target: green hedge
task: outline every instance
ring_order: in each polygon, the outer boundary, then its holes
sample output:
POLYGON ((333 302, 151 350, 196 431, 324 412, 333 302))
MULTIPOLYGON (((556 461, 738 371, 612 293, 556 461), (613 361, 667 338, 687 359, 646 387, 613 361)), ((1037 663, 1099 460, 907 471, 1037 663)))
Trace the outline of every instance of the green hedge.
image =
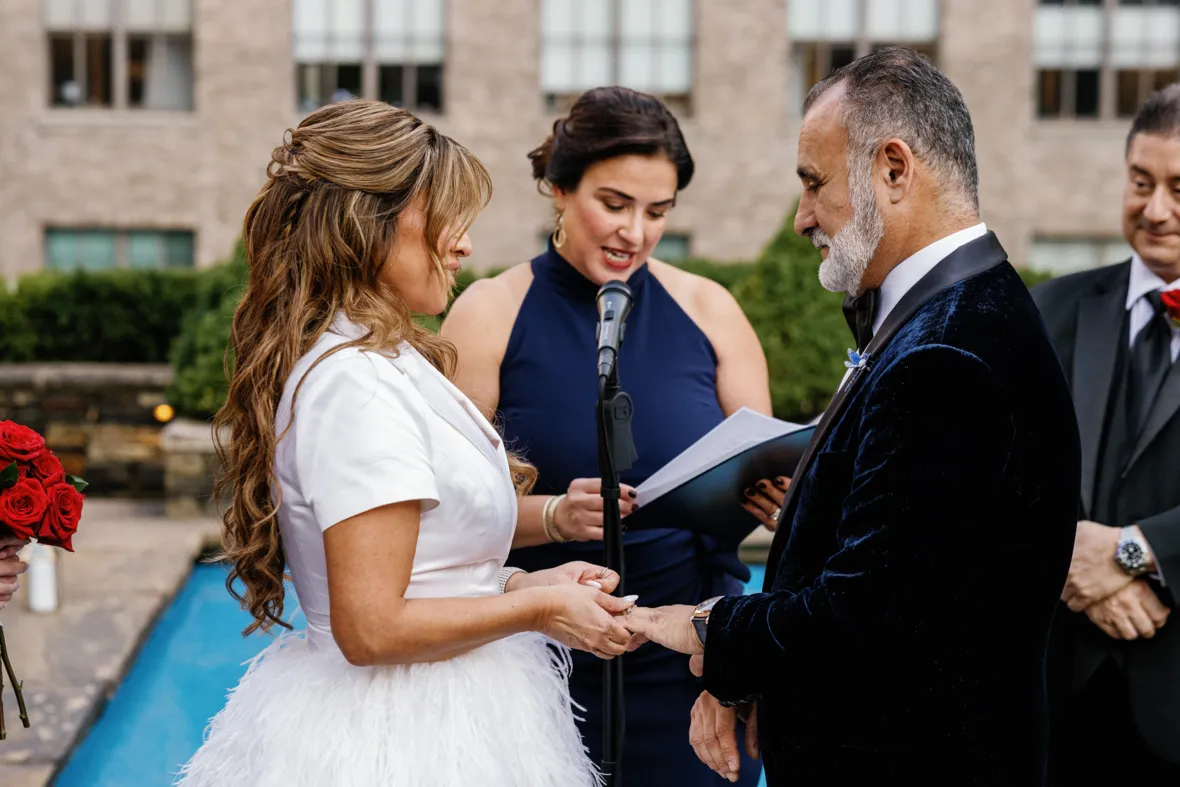
POLYGON ((14 292, 5 291, 0 298, 0 361, 76 361, 142 363, 166 363, 170 346, 179 331, 184 314, 192 307, 200 275, 194 271, 115 270, 106 272, 40 273, 21 278, 14 292))
MULTIPOLYGON (((770 370, 773 410, 778 417, 796 421, 808 420, 822 412, 845 371, 843 364, 851 339, 841 311, 842 295, 824 291, 817 278, 820 255, 808 240, 793 233, 793 212, 754 262, 719 263, 700 259, 685 260, 680 267, 722 283, 731 291, 750 320, 761 341, 770 370)), ((183 330, 173 348, 172 361, 177 374, 169 398, 180 414, 204 419, 214 414, 226 394, 223 360, 238 289, 244 280, 245 266, 239 250, 230 264, 210 270, 196 288, 200 306, 185 319, 183 330)), ((1021 269, 1021 274, 1030 287, 1046 279, 1049 275, 1021 269)), ((461 292, 476 276, 465 269, 457 282, 461 292)), ((441 318, 421 317, 421 323, 436 330, 441 318)), ((483 275, 494 275, 500 271, 488 271, 483 275)))

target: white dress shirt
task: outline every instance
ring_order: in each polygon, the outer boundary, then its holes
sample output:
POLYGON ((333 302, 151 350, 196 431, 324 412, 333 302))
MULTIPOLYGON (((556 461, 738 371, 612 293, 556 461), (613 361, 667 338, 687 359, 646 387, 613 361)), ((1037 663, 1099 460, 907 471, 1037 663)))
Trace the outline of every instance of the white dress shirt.
MULTIPOLYGON (((880 330, 890 312, 896 307, 906 293, 945 258, 962 246, 986 234, 987 229, 983 222, 948 235, 928 245, 896 265, 886 276, 879 289, 877 314, 873 326, 874 335, 880 330)), ((851 373, 849 368, 841 382, 841 389, 851 373)))
MULTIPOLYGON (((1145 296, 1150 292, 1157 290, 1163 292, 1180 289, 1180 279, 1168 284, 1150 270, 1136 252, 1132 257, 1126 307, 1129 313, 1129 347, 1140 332, 1148 323, 1153 315, 1153 308, 1145 296)), ((1180 328, 1172 324, 1171 358, 1174 363, 1180 355, 1180 328)))

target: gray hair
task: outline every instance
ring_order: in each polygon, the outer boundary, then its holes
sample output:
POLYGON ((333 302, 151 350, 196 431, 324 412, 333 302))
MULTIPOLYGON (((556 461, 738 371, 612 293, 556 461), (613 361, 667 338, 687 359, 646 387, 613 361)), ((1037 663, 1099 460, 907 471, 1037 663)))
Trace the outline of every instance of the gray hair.
POLYGON ((849 135, 849 166, 852 171, 868 165, 882 143, 895 137, 905 141, 916 157, 934 172, 943 188, 943 198, 978 212, 978 172, 975 154, 973 125, 964 100, 958 88, 927 59, 915 51, 900 47, 885 47, 838 69, 811 89, 803 107, 804 114, 831 88, 843 84, 842 120, 849 135))
POLYGON ((1174 83, 1153 93, 1135 114, 1126 142, 1126 152, 1129 153, 1134 137, 1141 133, 1165 136, 1180 136, 1180 83, 1174 83))

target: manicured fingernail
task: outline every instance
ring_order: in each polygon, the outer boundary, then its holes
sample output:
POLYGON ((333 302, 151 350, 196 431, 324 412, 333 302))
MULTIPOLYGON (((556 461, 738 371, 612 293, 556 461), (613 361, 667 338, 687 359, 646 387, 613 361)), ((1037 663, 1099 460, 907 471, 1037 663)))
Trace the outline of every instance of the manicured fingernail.
POLYGON ((738 765, 737 761, 731 758, 727 760, 727 764, 731 773, 737 770, 738 765))
POLYGON ((587 580, 582 584, 602 590, 602 586, 599 582, 591 580, 587 580))
POLYGON ((785 479, 781 477, 774 479, 775 485, 780 488, 786 488, 787 483, 785 479))
POLYGON ((755 495, 755 491, 753 487, 746 489, 745 492, 746 496, 750 497, 754 497, 755 495))
POLYGON ((632 490, 627 494, 633 499, 637 498, 637 492, 633 490, 632 490))
POLYGON ((767 482, 763 481, 759 481, 757 484, 758 488, 762 489, 764 490, 768 488, 767 482))
POLYGON ((623 597, 623 600, 633 603, 637 602, 639 595, 629 595, 623 597))

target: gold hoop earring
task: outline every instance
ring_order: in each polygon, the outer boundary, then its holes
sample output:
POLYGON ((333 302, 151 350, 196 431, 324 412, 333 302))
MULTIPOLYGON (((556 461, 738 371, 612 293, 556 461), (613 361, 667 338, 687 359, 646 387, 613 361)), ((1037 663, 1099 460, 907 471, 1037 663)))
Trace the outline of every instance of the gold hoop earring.
POLYGON ((552 236, 553 240, 554 246, 559 249, 565 244, 567 237, 564 227, 564 213, 558 213, 555 224, 555 228, 552 236))

